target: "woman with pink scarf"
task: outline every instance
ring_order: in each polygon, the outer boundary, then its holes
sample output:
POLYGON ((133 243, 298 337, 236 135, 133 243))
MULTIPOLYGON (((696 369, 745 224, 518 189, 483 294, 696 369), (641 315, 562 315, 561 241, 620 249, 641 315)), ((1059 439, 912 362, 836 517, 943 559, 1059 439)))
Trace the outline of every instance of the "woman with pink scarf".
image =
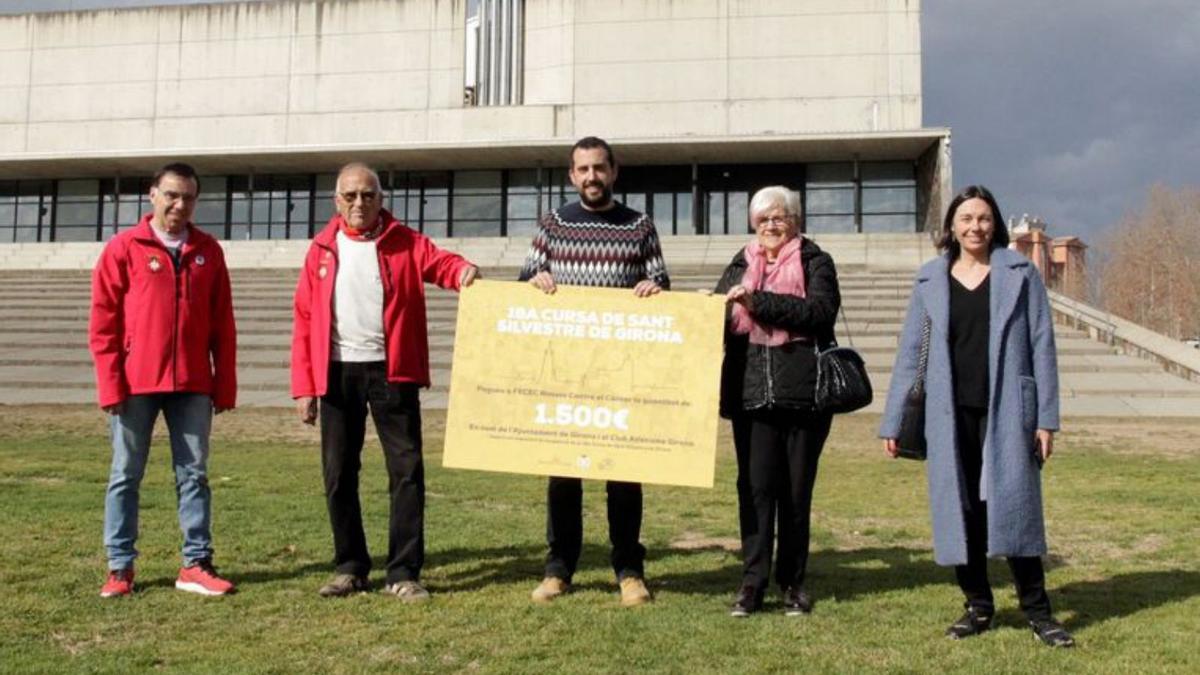
POLYGON ((830 429, 831 415, 814 411, 813 400, 816 378, 816 349, 831 342, 840 300, 836 270, 832 258, 800 233, 802 218, 799 195, 786 187, 774 186, 760 189, 750 202, 750 221, 756 235, 726 269, 715 291, 725 295, 729 306, 721 387, 721 415, 732 420, 738 467, 739 518, 743 552, 744 574, 730 613, 740 618, 762 609, 764 592, 769 584, 776 519, 779 525, 775 578, 781 589, 784 614, 793 616, 810 613, 813 602, 804 585, 810 535, 810 510, 818 459, 830 429))

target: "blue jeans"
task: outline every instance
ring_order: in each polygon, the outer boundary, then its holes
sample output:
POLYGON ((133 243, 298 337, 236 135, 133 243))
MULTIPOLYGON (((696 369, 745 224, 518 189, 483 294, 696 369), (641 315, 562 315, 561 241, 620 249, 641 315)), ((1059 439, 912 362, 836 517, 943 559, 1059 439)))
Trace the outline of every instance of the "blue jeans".
POLYGON ((211 496, 206 467, 212 418, 212 404, 209 395, 194 393, 132 395, 126 399, 120 412, 111 416, 111 430, 113 457, 105 501, 104 541, 110 570, 129 569, 137 555, 135 545, 138 533, 139 487, 145 471, 154 424, 161 410, 169 432, 178 501, 178 517, 184 540, 182 555, 185 566, 211 557, 211 496))

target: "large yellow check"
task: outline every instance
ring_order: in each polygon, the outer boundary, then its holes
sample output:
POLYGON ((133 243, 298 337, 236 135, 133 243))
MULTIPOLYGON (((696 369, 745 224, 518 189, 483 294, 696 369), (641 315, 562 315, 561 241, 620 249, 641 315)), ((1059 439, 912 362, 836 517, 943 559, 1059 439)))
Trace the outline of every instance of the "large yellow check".
POLYGON ((724 310, 723 299, 692 293, 664 293, 648 298, 636 298, 630 289, 603 289, 559 286, 555 295, 547 295, 525 283, 481 281, 463 290, 459 302, 444 453, 445 467, 706 487, 713 486, 724 310))

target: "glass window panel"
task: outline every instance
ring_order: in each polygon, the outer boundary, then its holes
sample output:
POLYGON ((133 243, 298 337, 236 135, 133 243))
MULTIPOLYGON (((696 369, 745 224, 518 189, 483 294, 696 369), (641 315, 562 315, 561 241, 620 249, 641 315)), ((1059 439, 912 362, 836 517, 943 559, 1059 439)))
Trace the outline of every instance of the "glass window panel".
POLYGON ((524 218, 537 220, 538 212, 538 199, 535 193, 523 194, 515 194, 510 192, 508 196, 507 205, 507 216, 510 223, 515 219, 520 219, 524 218))
POLYGON ((454 237, 494 237, 500 235, 500 220, 468 220, 464 221, 456 218, 454 222, 454 237))
POLYGON ((115 196, 111 194, 105 195, 101 205, 101 223, 107 230, 111 230, 115 220, 116 212, 116 201, 115 196))
POLYGON ((741 231, 748 232, 753 232, 749 222, 749 193, 745 192, 730 192, 727 196, 728 204, 729 233, 736 234, 741 231))
POLYGON ((216 238, 220 239, 224 238, 224 224, 201 224, 197 223, 195 227, 211 235, 216 238))
POLYGON ((847 215, 840 216, 806 216, 806 220, 807 224, 806 231, 812 233, 852 233, 856 232, 856 228, 853 216, 847 215))
POLYGON ((457 171, 454 175, 454 189, 456 195, 486 194, 499 193, 501 189, 501 171, 457 171))
POLYGON ((447 224, 444 220, 437 221, 425 220, 422 224, 421 231, 427 236, 434 238, 446 238, 447 224))
MULTIPOLYGON (((42 209, 39 196, 23 196, 18 199, 17 210, 17 226, 37 226, 42 218, 42 209)), ((45 222, 49 222, 48 216, 45 222)))
POLYGON ((230 227, 230 240, 245 240, 250 238, 249 233, 249 226, 244 224, 236 224, 236 222, 230 227))
POLYGON ((627 207, 640 212, 644 212, 646 209, 646 193, 627 193, 623 202, 627 207))
POLYGON ((837 214, 854 214, 854 191, 850 189, 815 189, 811 187, 807 190, 806 199, 806 215, 837 214))
POLYGON ((57 225, 65 227, 90 225, 94 228, 98 221, 99 215, 99 201, 95 197, 86 201, 65 200, 60 197, 57 209, 57 225))
POLYGON ((862 190, 862 208, 864 214, 879 213, 916 213, 916 192, 914 186, 896 187, 872 187, 864 186, 862 190))
POLYGON ((58 198, 83 197, 97 198, 99 193, 99 180, 62 180, 58 182, 58 198))
POLYGON ((6 200, 0 197, 0 227, 7 227, 11 228, 14 225, 16 216, 16 207, 15 200, 6 200))
POLYGON ((692 206, 693 204, 691 192, 677 192, 675 202, 676 211, 675 216, 676 234, 695 234, 695 225, 692 213, 693 211, 692 206))
POLYGON ((519 194, 536 195, 537 191, 537 170, 510 170, 508 173, 508 186, 509 194, 519 194))
POLYGON ((96 241, 96 229, 95 224, 89 227, 71 226, 62 226, 60 225, 55 227, 55 241, 77 242, 86 241, 96 241))
POLYGON ((295 205, 289 202, 287 191, 273 191, 268 194, 271 202, 270 223, 283 224, 288 222, 295 205))
POLYGON ((654 193, 652 199, 652 217, 660 234, 666 235, 674 232, 674 217, 673 194, 669 193, 654 193))
POLYGON ((289 237, 294 239, 299 238, 299 239, 308 238, 309 234, 310 216, 310 209, 311 201, 308 193, 304 191, 303 196, 297 198, 296 193, 293 191, 293 203, 294 207, 292 211, 290 220, 291 226, 289 237))
POLYGON ((901 214, 899 215, 863 215, 863 232, 917 232, 916 214, 901 214))
POLYGON ((448 212, 449 200, 446 188, 427 188, 424 192, 422 217, 426 221, 440 221, 445 222, 448 218, 448 212))
POLYGON ((223 200, 229 182, 227 176, 199 176, 200 190, 200 199, 218 199, 223 200))
MULTIPOLYGON (((120 227, 129 227, 141 220, 142 206, 139 199, 136 195, 130 195, 122 194, 119 199, 117 219, 120 227)), ((148 211, 150 205, 146 204, 148 211)))
POLYGON ((914 182, 914 165, 910 162, 865 162, 860 164, 860 173, 863 183, 872 183, 886 185, 906 185, 914 182))
POLYGON ((252 209, 250 213, 250 220, 252 225, 264 224, 269 222, 270 212, 270 198, 264 195, 260 192, 255 192, 252 201, 252 209))
POLYGON ((823 184, 833 184, 852 187, 854 174, 853 163, 845 163, 827 163, 809 164, 806 169, 807 181, 810 185, 818 183, 823 184))
POLYGON ((456 223, 460 220, 494 220, 498 222, 501 215, 501 194, 477 195, 460 195, 456 189, 454 200, 454 219, 456 223))
POLYGON ((225 202, 223 193, 219 199, 215 196, 201 198, 198 202, 193 217, 193 221, 198 224, 218 224, 223 225, 225 221, 225 202))
POLYGON ((535 219, 510 219, 508 222, 508 236, 518 238, 531 238, 538 230, 538 221, 535 219))
POLYGON ((707 234, 721 234, 725 233, 725 193, 706 193, 705 197, 707 204, 707 234))
POLYGON ((244 226, 249 224, 249 213, 250 199, 243 193, 236 193, 231 202, 231 211, 230 220, 231 224, 236 225, 244 226))
POLYGON ((32 242, 37 241, 38 237, 37 236, 38 232, 36 228, 24 227, 20 227, 16 229, 15 236, 15 242, 32 242))

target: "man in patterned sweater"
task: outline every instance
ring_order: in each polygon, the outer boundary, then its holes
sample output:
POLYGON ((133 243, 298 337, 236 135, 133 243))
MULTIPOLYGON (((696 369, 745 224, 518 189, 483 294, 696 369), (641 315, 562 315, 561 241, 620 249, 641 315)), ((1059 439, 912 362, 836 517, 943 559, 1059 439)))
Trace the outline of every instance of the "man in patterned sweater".
MULTIPOLYGON (((648 297, 670 288, 656 228, 649 217, 614 201, 612 189, 617 177, 617 166, 612 150, 604 140, 586 136, 572 147, 569 176, 581 199, 543 216, 519 278, 552 295, 558 284, 632 289, 636 297, 648 297)), ((550 477, 548 489, 547 537, 549 548, 543 582, 531 593, 534 602, 547 603, 569 591, 582 546, 582 482, 579 478, 550 477)), ((611 560, 620 588, 622 606, 638 606, 652 599, 644 581, 644 548, 639 542, 643 506, 641 483, 607 482, 607 511, 612 549, 611 560)))

